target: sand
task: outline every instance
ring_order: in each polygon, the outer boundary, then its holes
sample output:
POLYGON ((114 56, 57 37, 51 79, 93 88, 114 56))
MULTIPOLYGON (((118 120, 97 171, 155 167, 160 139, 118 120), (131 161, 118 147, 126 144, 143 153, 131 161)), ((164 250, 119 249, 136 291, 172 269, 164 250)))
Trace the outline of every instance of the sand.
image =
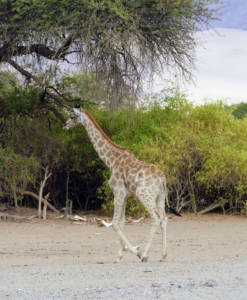
MULTIPOLYGON (((49 219, 45 221, 36 219, 29 221, 20 221, 8 220, 0 222, 0 299, 129 299, 247 299, 247 216, 225 216, 214 214, 200 216, 184 213, 182 218, 176 216, 169 218, 167 231, 168 253, 167 262, 159 262, 161 255, 161 232, 159 228, 155 235, 149 255, 148 263, 141 262, 139 258, 129 252, 124 253, 123 262, 119 264, 114 263, 118 248, 118 236, 112 227, 107 228, 84 222, 79 226, 68 220, 54 219, 54 215, 50 214, 49 219)), ((144 247, 150 228, 151 220, 146 218, 143 222, 126 224, 124 232, 132 244, 144 247)))

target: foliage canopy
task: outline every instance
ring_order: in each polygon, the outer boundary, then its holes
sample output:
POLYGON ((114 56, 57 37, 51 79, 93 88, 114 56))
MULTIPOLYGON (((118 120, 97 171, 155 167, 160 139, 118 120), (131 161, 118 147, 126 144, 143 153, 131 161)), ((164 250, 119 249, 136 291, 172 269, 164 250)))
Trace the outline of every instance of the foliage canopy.
POLYGON ((43 69, 39 68, 39 77, 37 73, 37 63, 41 66, 45 65, 47 61, 54 61, 58 66, 62 63, 71 62, 81 66, 84 74, 89 71, 97 77, 97 81, 105 85, 107 90, 105 101, 110 105, 123 103, 128 99, 135 99, 143 78, 150 74, 168 69, 177 69, 185 79, 190 80, 194 69, 196 41, 193 34, 197 31, 207 29, 210 25, 210 21, 215 18, 216 9, 211 5, 220 2, 216 0, 203 0, 151 1, 143 0, 105 1, 53 0, 34 0, 30 1, 8 0, 0 0, 0 64, 5 63, 13 67, 29 80, 34 80, 40 87, 45 88, 54 83, 54 79, 47 78, 43 69))

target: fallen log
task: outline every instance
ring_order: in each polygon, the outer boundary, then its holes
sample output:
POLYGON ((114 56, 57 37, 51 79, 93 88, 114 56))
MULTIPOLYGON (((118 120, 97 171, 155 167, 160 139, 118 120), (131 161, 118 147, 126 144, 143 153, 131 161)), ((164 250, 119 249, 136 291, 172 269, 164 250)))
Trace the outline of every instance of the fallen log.
POLYGON ((30 217, 26 217, 22 216, 12 215, 5 213, 0 212, 0 217, 3 216, 4 218, 8 218, 18 220, 30 220, 38 216, 39 215, 35 215, 30 217))
POLYGON ((224 206, 227 201, 223 201, 225 202, 214 203, 210 205, 210 206, 205 209, 204 209, 197 213, 197 214, 201 215, 213 210, 219 207, 221 207, 224 213, 224 206))
MULTIPOLYGON (((39 200, 39 196, 32 192, 28 191, 24 191, 24 195, 25 194, 33 196, 36 200, 39 200)), ((53 212, 57 213, 60 213, 57 209, 48 202, 47 201, 47 205, 53 212)), ((45 202, 45 201, 42 197, 41 200, 44 204, 45 202)))

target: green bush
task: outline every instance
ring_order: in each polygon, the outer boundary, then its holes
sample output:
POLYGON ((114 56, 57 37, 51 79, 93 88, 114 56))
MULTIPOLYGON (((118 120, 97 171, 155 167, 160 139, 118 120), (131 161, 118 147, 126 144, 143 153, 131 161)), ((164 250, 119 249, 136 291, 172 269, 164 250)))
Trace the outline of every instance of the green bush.
MULTIPOLYGON (((221 203, 224 208, 230 212, 241 211, 246 213, 247 185, 247 118, 238 119, 233 116, 230 109, 225 107, 222 102, 194 106, 187 100, 187 96, 176 88, 160 97, 153 97, 148 105, 141 108, 127 107, 112 111, 87 102, 86 107, 109 138, 118 145, 129 148, 139 160, 157 165, 164 173, 167 178, 170 204, 178 210, 197 212, 216 203, 221 203)), ((74 127, 71 133, 62 130, 62 124, 51 111, 40 111, 40 91, 32 86, 21 87, 15 78, 12 79, 3 73, 1 79, 0 101, 3 105, 5 115, 0 116, 1 139, 0 144, 0 198, 13 196, 13 185, 19 191, 28 188, 36 192, 43 177, 43 168, 49 166, 53 176, 48 181, 45 189, 51 193, 51 203, 58 207, 64 206, 66 198, 66 184, 68 181, 68 196, 74 203, 74 208, 89 209, 102 209, 109 215, 113 215, 113 196, 108 184, 110 172, 100 159, 94 149, 83 126, 74 127), (22 101, 16 101, 21 97, 22 101)), ((65 91, 67 85, 77 88, 84 79, 85 89, 79 89, 76 96, 92 100, 91 85, 95 88, 93 77, 88 78, 87 82, 83 76, 71 78, 65 77, 63 82, 65 91)), ((135 217, 148 214, 137 199, 132 199, 127 202, 126 214, 135 217)), ((62 108, 61 113, 68 119, 69 110, 62 108)), ((73 98, 67 90, 66 98, 73 98)), ((20 201, 23 194, 19 193, 20 201)), ((99 91, 105 89, 101 86, 99 91)))
MULTIPOLYGON (((238 210, 245 204, 247 192, 247 129, 247 120, 236 120, 224 107, 223 103, 219 102, 193 107, 183 94, 176 93, 173 97, 164 98, 163 103, 156 103, 144 109, 137 109, 133 112, 127 109, 123 109, 111 116, 105 112, 103 119, 103 125, 114 142, 120 145, 125 146, 132 150, 138 159, 155 164, 164 172, 168 181, 170 204, 176 208, 197 212, 214 203, 225 202, 225 208, 231 210, 238 210), (107 119, 111 121, 104 125, 107 119)), ((111 211, 113 206, 111 193, 107 192, 103 206, 105 210, 111 211)))

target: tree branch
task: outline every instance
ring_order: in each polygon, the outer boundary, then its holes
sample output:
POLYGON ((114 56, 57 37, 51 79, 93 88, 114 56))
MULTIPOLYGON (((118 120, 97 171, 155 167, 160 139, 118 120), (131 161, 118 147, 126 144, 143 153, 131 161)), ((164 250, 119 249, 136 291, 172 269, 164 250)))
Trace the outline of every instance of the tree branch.
POLYGON ((19 72, 28 79, 32 79, 38 84, 42 87, 46 86, 45 85, 45 84, 41 82, 41 81, 36 78, 36 76, 32 75, 32 74, 25 70, 19 65, 16 62, 9 58, 10 59, 6 59, 6 63, 7 62, 19 72))
POLYGON ((14 47, 10 44, 9 43, 1 47, 0 48, 0 62, 8 61, 11 57, 16 56, 20 56, 35 53, 40 56, 42 56, 48 59, 53 60, 57 60, 62 58, 64 59, 67 54, 70 47, 73 42, 73 40, 71 36, 69 36, 64 43, 60 48, 56 50, 52 50, 47 46, 43 44, 32 44, 29 46, 18 46, 14 47))
MULTIPOLYGON (((29 72, 25 70, 19 65, 14 61, 12 59, 8 59, 7 62, 19 72, 28 79, 30 80, 32 79, 41 87, 45 87, 45 84, 40 81, 37 77, 33 75, 29 72)), ((53 112, 55 116, 59 119, 64 123, 66 122, 66 120, 58 110, 54 107, 47 106, 47 108, 48 110, 53 112)), ((49 96, 57 102, 58 102, 58 97, 46 91, 46 88, 45 90, 45 94, 49 95, 49 96)), ((54 87, 53 89, 58 93, 54 87)), ((51 86, 48 87, 51 88, 51 86)), ((59 95, 61 96, 60 93, 59 95)))
POLYGON ((52 112, 54 113, 54 115, 64 123, 67 121, 63 116, 55 107, 47 106, 47 109, 52 112))

